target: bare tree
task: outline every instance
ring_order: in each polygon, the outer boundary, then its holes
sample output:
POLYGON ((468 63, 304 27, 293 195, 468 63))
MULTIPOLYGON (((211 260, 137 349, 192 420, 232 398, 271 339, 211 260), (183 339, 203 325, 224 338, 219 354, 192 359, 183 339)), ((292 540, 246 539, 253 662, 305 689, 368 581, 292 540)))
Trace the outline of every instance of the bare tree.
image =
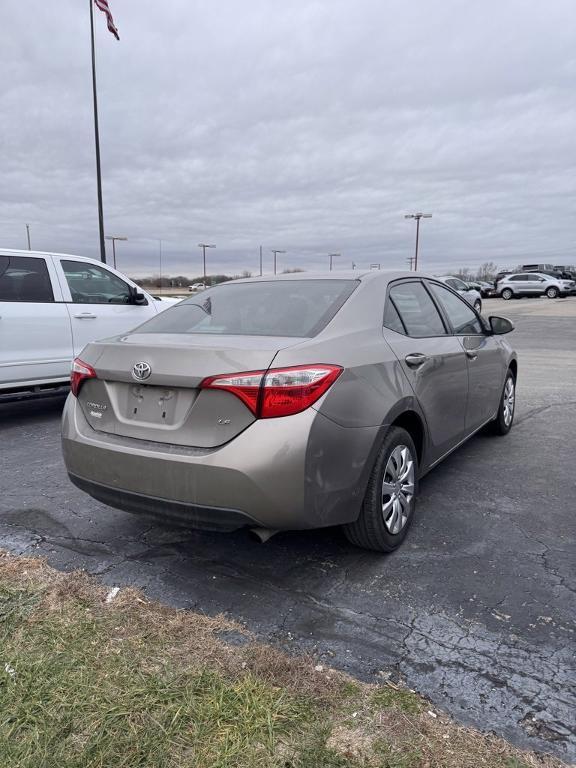
POLYGON ((476 274, 476 279, 483 281, 492 281, 498 272, 500 271, 498 266, 493 262, 489 261, 482 264, 479 268, 476 274))

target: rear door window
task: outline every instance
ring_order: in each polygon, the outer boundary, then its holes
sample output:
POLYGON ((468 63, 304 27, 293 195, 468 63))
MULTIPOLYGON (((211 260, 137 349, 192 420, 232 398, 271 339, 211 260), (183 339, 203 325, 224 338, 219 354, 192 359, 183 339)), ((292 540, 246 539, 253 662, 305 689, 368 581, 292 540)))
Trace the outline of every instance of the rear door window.
POLYGON ((395 285, 389 290, 389 298, 393 303, 400 317, 408 335, 414 337, 424 337, 445 336, 447 332, 440 314, 432 299, 421 282, 408 282, 395 285))
POLYGON ((71 294, 73 303, 86 304, 131 304, 131 295, 130 286, 120 278, 102 267, 85 262, 66 260, 60 260, 71 294))
POLYGON ((137 330, 142 333, 166 333, 269 336, 310 337, 320 332, 335 315, 358 284, 355 280, 326 279, 312 280, 303 279, 228 283, 209 289, 180 303, 156 316, 137 330))
POLYGON ((0 301, 9 302, 24 302, 41 303, 54 302, 54 296, 51 281, 45 259, 41 258, 13 256, 4 256, 0 257, 0 301))
POLYGON ((383 325, 387 328, 401 334, 406 334, 406 330, 403 325, 401 318, 391 298, 389 298, 386 302, 384 313, 383 325))

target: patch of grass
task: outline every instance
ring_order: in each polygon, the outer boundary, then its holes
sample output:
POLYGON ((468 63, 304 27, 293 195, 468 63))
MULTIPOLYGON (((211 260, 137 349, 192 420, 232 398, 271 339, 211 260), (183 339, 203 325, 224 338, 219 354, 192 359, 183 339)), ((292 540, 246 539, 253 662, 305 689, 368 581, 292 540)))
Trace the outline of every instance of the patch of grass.
POLYGON ((30 614, 34 609, 40 599, 39 593, 16 587, 11 587, 5 584, 0 584, 0 638, 11 629, 12 625, 30 614))
POLYGON ((427 713, 431 705, 417 694, 390 684, 378 687, 360 684, 305 657, 292 657, 255 641, 243 628, 221 616, 209 617, 173 609, 146 600, 135 590, 124 589, 110 602, 106 601, 106 590, 84 574, 60 574, 40 560, 11 557, 0 552, 0 768, 273 768, 561 768, 560 761, 520 752, 501 740, 459 726, 440 713, 434 719, 427 713), (246 634, 246 643, 230 646, 220 639, 227 632, 246 634))
POLYGON ((381 768, 420 768, 424 762, 422 753, 419 749, 398 750, 385 741, 375 741, 374 750, 381 760, 380 764, 381 768))
POLYGON ((418 714, 422 712, 426 709, 426 703, 419 695, 405 688, 389 685, 385 685, 378 688, 374 693, 372 697, 372 705, 377 709, 394 709, 411 714, 418 714))
POLYGON ((149 768, 171 765, 217 766, 222 765, 255 765, 274 753, 276 740, 301 722, 309 709, 297 697, 248 674, 237 680, 227 680, 211 671, 187 672, 170 666, 170 658, 143 656, 141 643, 114 637, 117 618, 93 617, 78 607, 70 606, 66 612, 29 622, 24 631, 16 631, 1 651, 15 673, 0 678, 0 764, 28 768, 66 768, 74 766, 145 766, 149 768))

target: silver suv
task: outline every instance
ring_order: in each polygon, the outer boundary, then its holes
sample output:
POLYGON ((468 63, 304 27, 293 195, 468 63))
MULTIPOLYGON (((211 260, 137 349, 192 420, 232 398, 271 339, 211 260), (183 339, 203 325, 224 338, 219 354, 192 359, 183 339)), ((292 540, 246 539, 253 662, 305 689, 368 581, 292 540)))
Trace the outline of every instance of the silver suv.
POLYGON ((545 295, 549 298, 556 298, 560 296, 566 296, 574 292, 576 285, 575 281, 563 279, 540 273, 527 272, 507 275, 498 282, 497 289, 498 295, 505 300, 523 296, 541 296, 545 295))
POLYGON ((481 293, 475 288, 470 286, 458 277, 448 275, 446 276, 440 276, 436 278, 444 283, 454 290, 458 292, 462 298, 472 305, 477 312, 480 313, 482 309, 481 293))

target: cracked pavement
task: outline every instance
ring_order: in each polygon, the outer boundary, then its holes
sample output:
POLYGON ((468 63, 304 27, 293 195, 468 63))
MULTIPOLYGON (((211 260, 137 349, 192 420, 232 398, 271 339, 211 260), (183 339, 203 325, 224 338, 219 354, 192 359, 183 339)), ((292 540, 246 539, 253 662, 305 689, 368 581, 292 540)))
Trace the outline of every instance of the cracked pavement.
POLYGON ((576 300, 485 301, 485 313, 510 315, 518 327, 511 339, 519 353, 520 371, 516 425, 506 438, 476 436, 424 479, 415 523, 402 549, 388 557, 351 548, 337 530, 280 534, 261 546, 244 533, 216 534, 165 528, 98 504, 68 483, 60 454, 59 431, 62 397, 0 405, 0 547, 16 553, 44 555, 54 567, 67 570, 82 567, 109 585, 139 585, 149 596, 170 604, 212 614, 223 612, 241 621, 263 638, 293 651, 310 650, 330 664, 365 680, 402 679, 462 722, 501 734, 520 746, 551 752, 569 761, 576 759, 575 621, 576 505, 576 392, 576 300))

